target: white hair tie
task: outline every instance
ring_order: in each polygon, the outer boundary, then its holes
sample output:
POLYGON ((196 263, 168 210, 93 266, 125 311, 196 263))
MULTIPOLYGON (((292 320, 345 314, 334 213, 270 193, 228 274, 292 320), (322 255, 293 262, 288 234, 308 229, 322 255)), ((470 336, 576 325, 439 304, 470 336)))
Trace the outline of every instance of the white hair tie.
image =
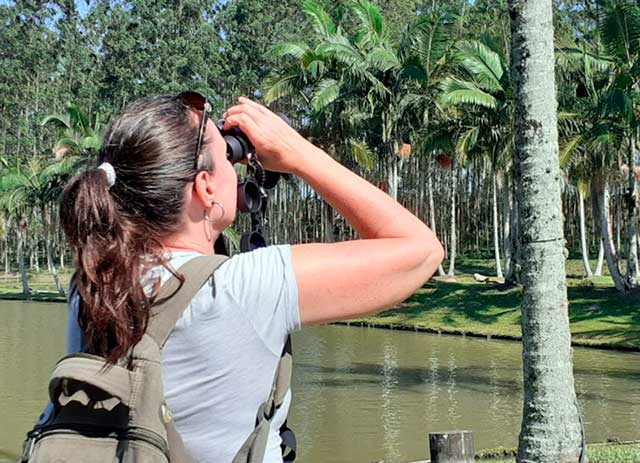
POLYGON ((104 162, 97 168, 102 170, 105 172, 107 179, 109 189, 110 188, 115 184, 116 178, 116 174, 113 166, 108 162, 104 162))

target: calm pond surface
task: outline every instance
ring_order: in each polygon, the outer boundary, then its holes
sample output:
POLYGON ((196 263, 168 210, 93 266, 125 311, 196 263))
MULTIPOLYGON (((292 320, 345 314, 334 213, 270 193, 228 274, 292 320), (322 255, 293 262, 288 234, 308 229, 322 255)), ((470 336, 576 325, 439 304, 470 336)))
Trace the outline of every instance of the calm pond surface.
MULTIPOLYGON (((520 348, 518 343, 341 326, 309 328, 294 336, 294 400, 290 421, 299 438, 299 461, 307 463, 388 461, 401 463, 428 457, 427 432, 457 429, 473 430, 476 448, 516 445, 520 424, 522 382, 520 348)), ((63 304, 0 301, 0 460, 16 456, 25 432, 31 427, 45 402, 48 377, 54 363, 63 352, 67 313, 63 304)), ((587 349, 575 349, 575 381, 581 405, 584 409, 588 442, 600 442, 614 436, 623 439, 640 439, 640 355, 587 349)))

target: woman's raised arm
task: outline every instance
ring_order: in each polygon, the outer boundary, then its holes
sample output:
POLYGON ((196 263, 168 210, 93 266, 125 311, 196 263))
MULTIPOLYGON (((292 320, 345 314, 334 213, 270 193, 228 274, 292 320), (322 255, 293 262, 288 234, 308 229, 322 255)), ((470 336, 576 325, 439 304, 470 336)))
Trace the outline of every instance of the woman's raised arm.
POLYGON ((303 325, 322 323, 351 318, 377 312, 400 302, 417 290, 436 270, 443 257, 443 249, 435 234, 421 221, 385 193, 337 162, 289 128, 281 119, 259 104, 242 98, 239 105, 230 109, 225 116, 227 125, 237 125, 249 136, 266 168, 296 174, 304 180, 347 220, 362 239, 335 243, 315 243, 292 246, 292 259, 299 292, 301 320, 303 325))

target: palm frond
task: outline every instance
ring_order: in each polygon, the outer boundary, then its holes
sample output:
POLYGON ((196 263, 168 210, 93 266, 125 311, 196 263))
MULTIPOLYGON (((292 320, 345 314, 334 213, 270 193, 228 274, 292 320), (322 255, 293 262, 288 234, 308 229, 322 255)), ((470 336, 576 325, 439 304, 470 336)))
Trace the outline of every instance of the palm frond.
POLYGON ((415 33, 412 51, 416 53, 428 74, 431 74, 437 65, 447 54, 453 43, 452 37, 453 27, 453 21, 451 15, 447 14, 440 14, 436 16, 427 16, 419 18, 413 26, 415 33))
POLYGON ((336 100, 340 94, 340 83, 334 79, 323 79, 316 84, 314 90, 311 100, 311 105, 314 111, 318 112, 323 110, 336 100))
POLYGON ((298 85, 300 77, 298 73, 295 73, 267 79, 266 84, 266 92, 264 96, 265 103, 271 103, 283 97, 292 95, 298 91, 298 85))
POLYGON ((504 71, 500 56, 483 43, 478 41, 461 41, 456 46, 457 51, 454 58, 459 61, 464 69, 473 77, 480 87, 491 92, 500 91, 504 91, 501 82, 504 71))
POLYGON ((70 122, 68 114, 61 114, 59 115, 47 115, 43 118, 41 122, 41 126, 50 125, 61 131, 67 129, 71 128, 70 122))
POLYGON ((90 125, 87 117, 80 109, 78 105, 72 102, 68 102, 66 108, 68 113, 71 127, 79 129, 82 133, 86 133, 90 129, 90 125))
POLYGON ((442 92, 439 99, 442 104, 449 105, 459 105, 470 104, 492 109, 497 108, 497 101, 495 97, 485 92, 471 82, 463 81, 456 78, 448 77, 443 80, 440 85, 442 92))
POLYGON ((458 138, 455 147, 456 154, 457 154, 460 161, 464 164, 468 159, 469 154, 475 147, 478 140, 479 133, 480 129, 477 127, 472 127, 461 134, 458 138))
POLYGON ((384 37, 385 31, 384 17, 379 9, 374 3, 364 0, 358 0, 352 3, 351 8, 358 18, 360 25, 359 31, 362 38, 366 41, 369 46, 379 42, 384 37))
POLYGON ((429 78, 428 71, 424 67, 419 57, 415 56, 410 56, 403 59, 402 64, 402 68, 400 76, 406 78, 413 79, 419 82, 423 82, 428 84, 429 78))
POLYGON ((375 47, 367 56, 368 61, 380 72, 387 72, 387 71, 400 69, 402 66, 397 56, 393 51, 383 47, 375 47))
POLYGON ((301 60, 305 55, 311 51, 309 46, 302 42, 280 42, 273 46, 272 51, 275 55, 280 56, 289 56, 301 60))
POLYGON ((634 116, 634 106, 629 95, 623 89, 617 88, 611 88, 603 97, 601 101, 601 113, 604 115, 609 115, 615 118, 621 117, 624 121, 631 121, 634 116))
POLYGON ((308 0, 303 4, 303 11, 311 18, 314 29, 317 33, 323 36, 328 36, 336 33, 336 26, 332 18, 320 4, 314 1, 308 0))
POLYGON ((583 141, 583 136, 580 134, 572 137, 566 141, 562 147, 561 145, 559 156, 560 154, 560 164, 561 168, 565 169, 574 161, 573 156, 577 149, 582 145, 583 141))
POLYGON ((239 250, 240 246, 241 233, 237 229, 232 226, 229 226, 223 230, 222 235, 228 242, 231 246, 232 249, 229 251, 233 252, 233 250, 239 250))
POLYGON ((630 61, 631 57, 635 54, 640 47, 640 7, 634 2, 626 0, 615 0, 605 5, 601 10, 598 20, 599 31, 608 53, 624 61, 630 61))
POLYGON ((349 146, 351 155, 354 160, 360 167, 366 171, 371 171, 373 168, 375 163, 373 154, 367 145, 364 141, 360 141, 353 139, 349 139, 349 146))
POLYGON ((318 45, 317 49, 319 52, 330 56, 337 61, 345 65, 361 69, 366 69, 367 65, 365 58, 357 48, 355 48, 348 38, 342 35, 335 35, 328 38, 320 44, 318 45))

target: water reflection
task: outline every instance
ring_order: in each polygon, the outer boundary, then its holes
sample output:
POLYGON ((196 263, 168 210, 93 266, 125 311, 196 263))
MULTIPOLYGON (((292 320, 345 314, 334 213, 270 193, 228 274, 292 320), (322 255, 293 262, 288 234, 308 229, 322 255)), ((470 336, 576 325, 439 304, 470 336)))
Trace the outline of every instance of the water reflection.
MULTIPOLYGON (((516 343, 339 326, 307 328, 294 336, 293 406, 289 422, 298 433, 300 461, 307 463, 343 463, 380 461, 403 462, 425 459, 428 454, 428 432, 455 429, 473 430, 476 448, 516 445, 521 416, 522 371, 520 345, 516 343)), ((46 397, 46 385, 53 363, 63 352, 66 312, 62 305, 1 302, 0 307, 0 392, 0 452, 16 454, 25 432, 32 424, 46 397)), ((621 439, 640 439, 640 354, 574 349, 575 389, 584 412, 588 442, 597 442, 615 436, 621 439)))
MULTIPOLYGON (((315 427, 317 433, 300 437, 302 461, 318 462, 387 461, 407 461, 423 459, 428 455, 427 432, 451 429, 469 429, 473 431, 477 448, 516 445, 521 419, 522 370, 520 345, 516 343, 348 327, 313 328, 327 338, 335 338, 349 343, 352 356, 350 364, 345 365, 343 359, 333 365, 325 363, 313 365, 302 355, 297 355, 294 388, 303 392, 308 385, 321 381, 324 386, 323 400, 328 401, 340 396, 342 414, 347 408, 353 420, 329 418, 331 425, 315 427), (306 451, 306 442, 313 442, 313 451, 306 451), (319 442, 326 442, 329 446, 321 449, 319 442)), ((585 409, 588 441, 592 442, 603 441, 612 436, 626 439, 639 438, 638 418, 640 359, 638 354, 575 349, 576 387, 580 401, 585 409), (607 416, 600 424, 598 416, 607 416)), ((291 422, 298 423, 297 410, 303 405, 294 402, 291 422)), ((293 339, 296 347, 305 344, 305 334, 293 339)))
POLYGON ((398 384, 397 372, 398 368, 398 361, 396 348, 386 336, 383 347, 382 388, 382 423, 384 435, 384 439, 385 461, 400 461, 401 453, 398 445, 399 427, 398 410, 393 402, 396 395, 395 390, 398 384))

